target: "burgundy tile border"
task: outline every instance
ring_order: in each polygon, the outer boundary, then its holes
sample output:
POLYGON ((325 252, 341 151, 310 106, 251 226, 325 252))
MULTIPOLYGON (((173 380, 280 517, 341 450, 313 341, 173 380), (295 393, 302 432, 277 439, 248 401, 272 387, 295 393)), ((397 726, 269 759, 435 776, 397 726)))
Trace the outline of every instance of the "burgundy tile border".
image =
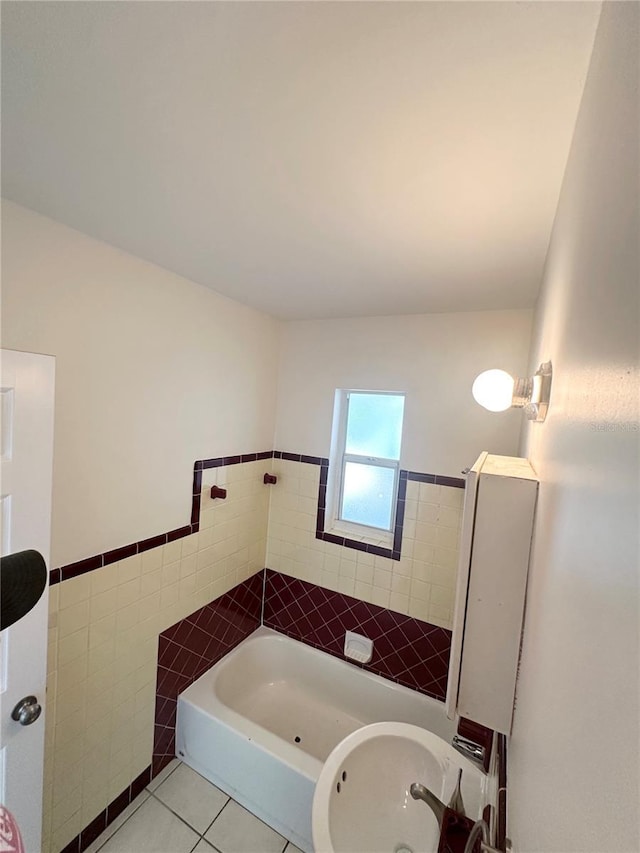
POLYGON ((107 828, 107 811, 105 808, 80 834, 80 849, 84 850, 107 828))
POLYGON ((190 523, 182 527, 54 569, 49 571, 49 585, 51 586, 178 539, 199 531, 202 476, 202 470, 273 458, 317 465, 321 467, 316 525, 316 538, 349 548, 400 561, 404 519, 404 512, 407 480, 432 483, 460 488, 464 488, 465 480, 458 478, 401 470, 396 512, 393 543, 391 548, 384 548, 325 532, 326 489, 329 462, 327 458, 275 450, 198 460, 194 463, 190 523))
POLYGON ((264 625, 344 660, 343 649, 345 630, 357 631, 374 640, 374 657, 369 664, 361 665, 349 660, 349 663, 441 700, 445 698, 451 638, 450 631, 340 593, 266 569, 263 618, 264 625))
POLYGON ((201 505, 201 494, 194 494, 192 498, 191 524, 199 524, 200 513, 201 505))
POLYGON ((424 483, 436 484, 436 475, 427 473, 411 472, 407 472, 409 480, 424 483))
MULTIPOLYGON (((318 496, 318 505, 316 521, 316 538, 352 549, 362 551, 397 561, 401 560, 401 555, 405 510, 407 482, 409 480, 461 488, 465 487, 465 479, 432 474, 400 470, 393 537, 393 545, 389 548, 373 545, 356 540, 330 533, 325 531, 326 511, 326 491, 328 479, 329 460, 324 458, 301 456, 294 461, 304 461, 321 466, 321 472, 318 496)), ((292 458, 295 454, 282 454, 282 458, 292 458)))
POLYGON ((73 578, 102 567, 103 565, 103 555, 100 554, 62 567, 56 570, 59 574, 60 580, 65 580, 73 578))
POLYGON ((443 475, 438 475, 415 472, 407 472, 409 481, 410 480, 418 482, 435 484, 464 489, 466 482, 463 478, 452 477, 443 475))
POLYGON ((50 586, 100 568, 126 558, 187 536, 199 531, 200 499, 203 470, 224 465, 230 465, 272 458, 273 451, 260 452, 201 460, 197 460, 194 465, 191 500, 190 524, 167 532, 60 567, 51 569, 49 573, 49 582, 50 586))
POLYGON ((126 808, 130 802, 130 786, 126 789, 110 803, 106 810, 107 823, 113 822, 126 808))
POLYGON ((265 459, 272 458, 274 453, 273 451, 260 452, 237 455, 213 458, 201 460, 201 465, 202 469, 206 469, 237 464, 265 459))
POLYGON ((105 553, 102 555, 103 561, 103 566, 109 565, 134 555, 138 553, 138 543, 132 543, 132 544, 115 549, 105 553))
POLYGON ((152 765, 150 765, 135 779, 71 841, 65 847, 60 853, 83 853, 118 815, 131 803, 152 779, 152 765))
POLYGON ((466 481, 462 478, 453 477, 438 475, 436 475, 436 485, 441 485, 456 488, 464 489, 466 485, 466 481))
POLYGON ((193 527, 199 527, 199 525, 194 524, 190 524, 184 526, 180 528, 175 529, 167 533, 167 542, 171 542, 189 535, 194 532, 193 527))
POLYGON ((165 544, 167 541, 167 534, 160 534, 160 535, 143 540, 138 543, 138 553, 142 553, 165 544))
POLYGON ((223 595, 173 625, 159 635, 157 671, 155 720, 152 772, 154 777, 175 755, 175 726, 178 695, 260 625, 261 619, 264 580, 262 570, 223 595))

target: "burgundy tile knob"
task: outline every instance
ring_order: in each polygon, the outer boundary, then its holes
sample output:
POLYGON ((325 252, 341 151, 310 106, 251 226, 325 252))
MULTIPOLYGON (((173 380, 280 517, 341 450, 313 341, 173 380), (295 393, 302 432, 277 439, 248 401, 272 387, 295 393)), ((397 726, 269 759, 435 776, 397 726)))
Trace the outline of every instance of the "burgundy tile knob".
POLYGON ((273 485, 277 483, 277 477, 278 476, 267 473, 265 473, 263 479, 264 484, 269 484, 273 485))
POLYGON ((227 490, 214 485, 212 486, 210 494, 212 499, 220 498, 221 499, 226 499, 227 495, 227 490))

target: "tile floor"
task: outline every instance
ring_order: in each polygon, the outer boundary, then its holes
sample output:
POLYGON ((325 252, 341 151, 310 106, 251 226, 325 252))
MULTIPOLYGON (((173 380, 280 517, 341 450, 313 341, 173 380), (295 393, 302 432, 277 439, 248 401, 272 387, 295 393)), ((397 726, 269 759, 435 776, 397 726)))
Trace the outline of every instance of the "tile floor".
POLYGON ((103 833, 88 849, 87 853, 194 853, 284 853, 301 853, 299 849, 186 765, 174 759, 103 833))

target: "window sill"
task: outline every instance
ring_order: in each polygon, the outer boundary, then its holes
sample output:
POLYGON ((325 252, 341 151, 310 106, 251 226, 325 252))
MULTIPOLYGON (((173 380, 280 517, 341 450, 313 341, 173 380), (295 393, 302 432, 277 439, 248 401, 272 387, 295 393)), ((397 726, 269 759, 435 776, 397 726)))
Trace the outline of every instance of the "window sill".
POLYGON ((341 527, 334 526, 328 530, 316 529, 316 537, 320 540, 355 550, 394 560, 400 560, 400 536, 397 541, 388 538, 384 538, 380 535, 368 536, 363 536, 341 527))
POLYGON ((345 524, 343 525, 335 524, 324 532, 357 542, 389 549, 393 547, 393 536, 390 532, 388 533, 374 531, 363 533, 361 528, 359 528, 355 525, 345 524))

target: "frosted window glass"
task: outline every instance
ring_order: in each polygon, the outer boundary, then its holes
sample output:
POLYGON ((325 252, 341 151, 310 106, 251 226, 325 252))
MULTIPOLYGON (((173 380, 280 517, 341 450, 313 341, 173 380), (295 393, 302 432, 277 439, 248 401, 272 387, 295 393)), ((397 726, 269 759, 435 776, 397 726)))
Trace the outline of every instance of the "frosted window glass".
POLYGON ((404 396, 358 393, 351 392, 349 399, 345 453, 390 459, 399 459, 400 453, 403 414, 404 396))
POLYGON ((345 466, 342 511, 342 520, 389 530, 391 526, 395 473, 395 469, 352 462, 346 462, 345 466))

